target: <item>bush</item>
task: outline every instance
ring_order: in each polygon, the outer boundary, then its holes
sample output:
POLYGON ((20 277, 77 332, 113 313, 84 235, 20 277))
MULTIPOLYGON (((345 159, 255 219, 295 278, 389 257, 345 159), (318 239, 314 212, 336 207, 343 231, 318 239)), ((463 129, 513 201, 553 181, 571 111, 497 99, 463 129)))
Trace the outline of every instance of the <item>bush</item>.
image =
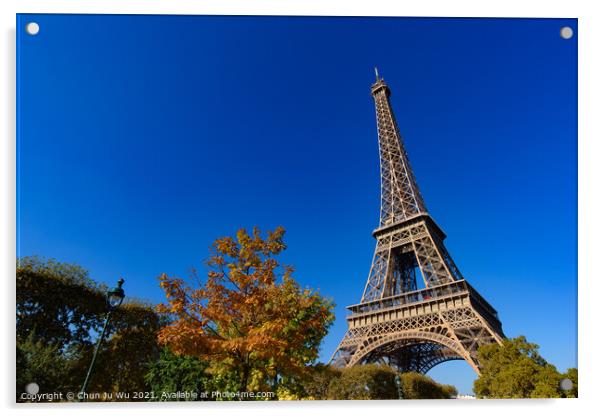
POLYGON ((284 378, 281 382, 280 391, 278 394, 278 399, 283 399, 320 400, 324 400, 328 399, 328 392, 330 383, 341 376, 342 370, 333 366, 320 363, 312 365, 306 367, 304 374, 294 379, 288 378, 284 378))
POLYGON ((357 365, 350 368, 339 369, 327 367, 314 374, 313 385, 312 397, 316 399, 339 399, 343 400, 366 399, 399 399, 401 394, 401 399, 449 399, 457 396, 457 391, 454 386, 441 384, 424 375, 415 372, 401 373, 390 367, 383 365, 370 364, 368 365, 357 365), (324 387, 329 380, 328 388, 325 393, 324 387), (398 378, 399 386, 397 384, 396 378, 398 378))
POLYGON ((455 387, 451 385, 445 385, 437 383, 429 377, 415 372, 401 373, 401 387, 403 399, 447 399, 457 397, 457 391, 455 387))
POLYGON ((395 378, 397 375, 396 371, 389 367, 381 365, 370 364, 368 365, 358 365, 348 368, 342 369, 340 377, 333 379, 330 383, 328 389, 328 399, 345 400, 393 399, 399 399, 399 393, 395 378))

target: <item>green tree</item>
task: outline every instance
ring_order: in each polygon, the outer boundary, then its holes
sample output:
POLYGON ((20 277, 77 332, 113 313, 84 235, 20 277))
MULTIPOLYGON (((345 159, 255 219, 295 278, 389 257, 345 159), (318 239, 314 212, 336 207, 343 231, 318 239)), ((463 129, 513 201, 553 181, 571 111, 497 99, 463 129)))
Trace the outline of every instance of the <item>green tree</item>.
POLYGON ((199 393, 211 390, 211 376, 206 371, 208 363, 192 356, 181 356, 173 354, 170 350, 164 347, 161 351, 160 358, 149 366, 149 370, 146 376, 146 381, 159 400, 172 400, 168 397, 162 397, 163 392, 168 393, 181 392, 185 391, 199 393))
POLYGON ((578 372, 577 368, 569 368, 565 374, 564 373, 563 378, 565 378, 569 379, 572 383, 572 388, 569 390, 565 392, 566 397, 569 398, 578 398, 578 372))
POLYGON ((456 387, 452 385, 447 384, 443 384, 442 383, 441 388, 445 397, 443 398, 454 398, 458 396, 458 391, 456 387))
MULTIPOLYGON (((45 380, 48 388, 40 386, 46 392, 76 392, 80 389, 92 357, 93 349, 107 313, 106 294, 107 287, 93 281, 83 267, 35 257, 25 257, 17 260, 16 288, 17 300, 16 317, 17 349, 17 395, 23 392, 23 383, 35 382, 39 384, 37 380, 25 380, 34 376, 41 381, 45 380)), ((156 334, 163 321, 152 306, 128 296, 125 303, 113 312, 105 341, 99 353, 89 387, 89 392, 148 391, 144 378, 148 364, 158 357, 159 351, 156 340, 156 334)))
POLYGON ((47 345, 38 340, 37 342, 35 336, 32 332, 29 336, 24 339, 18 339, 16 345, 16 369, 17 401, 21 401, 20 396, 25 390, 27 384, 34 382, 39 386, 41 392, 60 392, 69 390, 70 386, 70 378, 66 378, 71 372, 73 367, 73 363, 63 356, 56 345, 47 345))
POLYGON ((328 399, 328 391, 331 381, 341 376, 341 369, 325 364, 319 363, 317 364, 308 366, 303 374, 292 378, 283 378, 280 384, 280 392, 278 392, 278 399, 291 399, 324 400, 328 399))
POLYGON ((372 364, 366 365, 358 365, 351 367, 342 369, 340 377, 334 379, 330 382, 328 390, 328 398, 338 400, 358 400, 381 399, 399 399, 399 393, 396 381, 397 372, 388 366, 372 364))
POLYGON ((17 338, 23 340, 35 333, 37 340, 57 347, 61 350, 73 343, 82 345, 91 342, 91 330, 98 330, 102 323, 101 312, 106 310, 106 302, 101 294, 107 288, 98 285, 90 278, 87 271, 77 265, 61 263, 51 259, 47 260, 37 257, 24 257, 17 260, 16 287, 16 322, 17 338))
POLYGON ((457 391, 455 386, 439 384, 429 377, 415 372, 409 372, 400 374, 402 394, 404 399, 448 399, 457 396, 457 391))
POLYGON ((559 389, 562 376, 553 365, 549 364, 538 352, 539 346, 533 343, 529 343, 523 335, 516 338, 503 340, 502 345, 492 344, 480 347, 478 353, 478 359, 481 365, 481 374, 474 384, 474 391, 478 398, 557 398, 567 395, 559 389))

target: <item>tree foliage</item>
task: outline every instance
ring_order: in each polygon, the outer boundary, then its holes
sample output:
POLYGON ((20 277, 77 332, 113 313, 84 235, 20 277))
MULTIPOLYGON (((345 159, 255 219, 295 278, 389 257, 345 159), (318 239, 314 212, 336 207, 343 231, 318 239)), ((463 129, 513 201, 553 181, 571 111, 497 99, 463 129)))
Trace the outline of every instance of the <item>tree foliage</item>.
POLYGON ((46 260, 35 257, 24 257, 17 261, 16 281, 17 287, 16 295, 17 311, 17 338, 24 339, 34 333, 37 339, 47 344, 58 346, 61 350, 71 344, 85 344, 91 341, 90 330, 98 328, 102 319, 99 313, 106 310, 106 303, 103 297, 98 296, 105 288, 99 286, 89 278, 87 271, 76 265, 60 263, 52 259, 46 260))
POLYGON ((310 371, 304 377, 301 384, 302 388, 300 392, 300 397, 304 398, 320 400, 324 400, 328 399, 329 388, 331 381, 340 377, 342 372, 341 370, 330 365, 319 364, 307 370, 310 371))
POLYGON ((502 345, 494 344, 486 345, 479 348, 478 357, 481 367, 481 374, 474 384, 474 391, 478 398, 557 398, 567 396, 560 388, 560 381, 563 377, 554 366, 548 363, 538 352, 538 345, 528 342, 523 335, 516 338, 504 340, 502 345))
POLYGON ((328 392, 331 381, 341 376, 342 369, 326 364, 318 363, 308 366, 303 374, 295 377, 283 378, 279 385, 278 399, 295 400, 324 400, 329 399, 328 392))
MULTIPOLYGON (((25 383, 37 382, 41 392, 79 392, 92 357, 93 349, 107 313, 106 294, 107 287, 93 281, 82 267, 34 257, 25 257, 17 260, 16 282, 17 290, 16 322, 17 344, 17 395, 23 392, 25 383)), ((123 305, 113 312, 105 341, 99 353, 89 388, 89 392, 142 391, 148 390, 144 378, 148 364, 159 355, 156 336, 161 320, 152 306, 128 297, 123 305)))
POLYGON ((56 392, 70 391, 71 386, 71 378, 67 378, 74 370, 74 362, 69 360, 60 352, 56 345, 50 345, 36 339, 35 335, 32 333, 24 339, 18 339, 16 346, 16 370, 17 400, 20 401, 20 395, 28 383, 35 382, 45 391, 56 392))
POLYGON ((399 399, 399 393, 396 381, 397 372, 388 366, 372 364, 366 365, 358 365, 348 368, 342 369, 340 376, 332 380, 329 385, 328 392, 328 398, 338 400, 358 400, 381 399, 399 399))
POLYGON ((177 355, 173 354, 169 349, 163 347, 159 359, 150 365, 149 370, 146 376, 146 380, 158 400, 172 400, 168 397, 162 397, 162 393, 187 392, 193 392, 198 393, 211 390, 211 376, 205 372, 209 364, 193 356, 177 355))
POLYGON ((572 383, 572 388, 566 392, 565 393, 566 397, 569 398, 578 398, 578 372, 577 368, 569 368, 565 374, 564 373, 563 378, 565 378, 569 379, 572 383))
POLYGON ((210 363, 209 371, 217 375, 235 372, 239 377, 239 390, 275 390, 281 378, 299 376, 307 371, 307 366, 316 360, 320 343, 333 321, 333 304, 311 289, 301 289, 292 277, 292 267, 281 264, 274 258, 286 248, 283 238, 284 229, 279 227, 264 238, 256 227, 250 234, 244 229, 239 230, 235 237, 218 238, 212 245, 211 257, 207 263, 209 270, 206 280, 201 280, 197 274, 192 274, 195 281, 192 286, 179 278, 162 275, 159 283, 166 293, 167 303, 159 305, 158 310, 171 316, 172 322, 159 331, 159 342, 177 354, 194 356, 210 363))
POLYGON ((448 399, 457 396, 457 389, 451 385, 439 384, 429 377, 415 372, 409 372, 400 374, 402 397, 405 399, 448 399))
POLYGON ((367 365, 356 365, 350 368, 346 368, 323 375, 329 375, 330 379, 326 396, 319 399, 400 399, 449 399, 458 395, 455 386, 440 384, 429 377, 415 372, 400 373, 391 367, 384 365, 369 364, 367 365))

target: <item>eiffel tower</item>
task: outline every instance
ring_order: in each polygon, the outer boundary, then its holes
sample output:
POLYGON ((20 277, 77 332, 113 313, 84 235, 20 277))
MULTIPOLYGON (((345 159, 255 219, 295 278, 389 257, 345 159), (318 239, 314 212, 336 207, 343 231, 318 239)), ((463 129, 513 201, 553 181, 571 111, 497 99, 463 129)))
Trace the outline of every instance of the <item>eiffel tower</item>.
POLYGON ((375 102, 380 155, 381 191, 380 226, 372 232, 377 242, 372 264, 360 303, 347 307, 352 313, 347 317, 348 329, 329 363, 340 367, 371 363, 385 363, 403 372, 413 371, 425 373, 438 364, 450 360, 464 360, 479 374, 477 348, 483 344, 501 343, 505 336, 496 310, 465 280, 443 244, 446 235, 428 213, 409 162, 389 100, 390 90, 376 69, 376 81, 370 89, 375 102), (419 290, 417 283, 418 274, 423 278, 424 288, 419 290))

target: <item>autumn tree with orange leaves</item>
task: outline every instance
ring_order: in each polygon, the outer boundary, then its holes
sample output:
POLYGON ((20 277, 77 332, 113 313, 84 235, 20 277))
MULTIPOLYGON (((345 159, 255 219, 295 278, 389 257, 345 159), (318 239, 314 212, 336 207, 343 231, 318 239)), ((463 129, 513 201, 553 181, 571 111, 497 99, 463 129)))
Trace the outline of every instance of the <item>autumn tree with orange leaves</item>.
POLYGON ((332 302, 310 289, 302 289, 292 277, 293 268, 282 264, 274 258, 287 248, 283 240, 284 229, 280 226, 262 238, 259 228, 254 228, 250 235, 245 229, 238 230, 236 237, 224 237, 216 240, 211 247, 211 256, 207 263, 209 271, 204 281, 194 272, 192 285, 179 278, 160 275, 160 286, 165 291, 167 303, 158 305, 159 312, 168 314, 173 320, 159 331, 159 342, 176 354, 195 356, 210 363, 210 372, 236 374, 241 391, 264 390, 275 390, 279 380, 304 376, 308 365, 316 361, 320 343, 334 319, 332 302))

